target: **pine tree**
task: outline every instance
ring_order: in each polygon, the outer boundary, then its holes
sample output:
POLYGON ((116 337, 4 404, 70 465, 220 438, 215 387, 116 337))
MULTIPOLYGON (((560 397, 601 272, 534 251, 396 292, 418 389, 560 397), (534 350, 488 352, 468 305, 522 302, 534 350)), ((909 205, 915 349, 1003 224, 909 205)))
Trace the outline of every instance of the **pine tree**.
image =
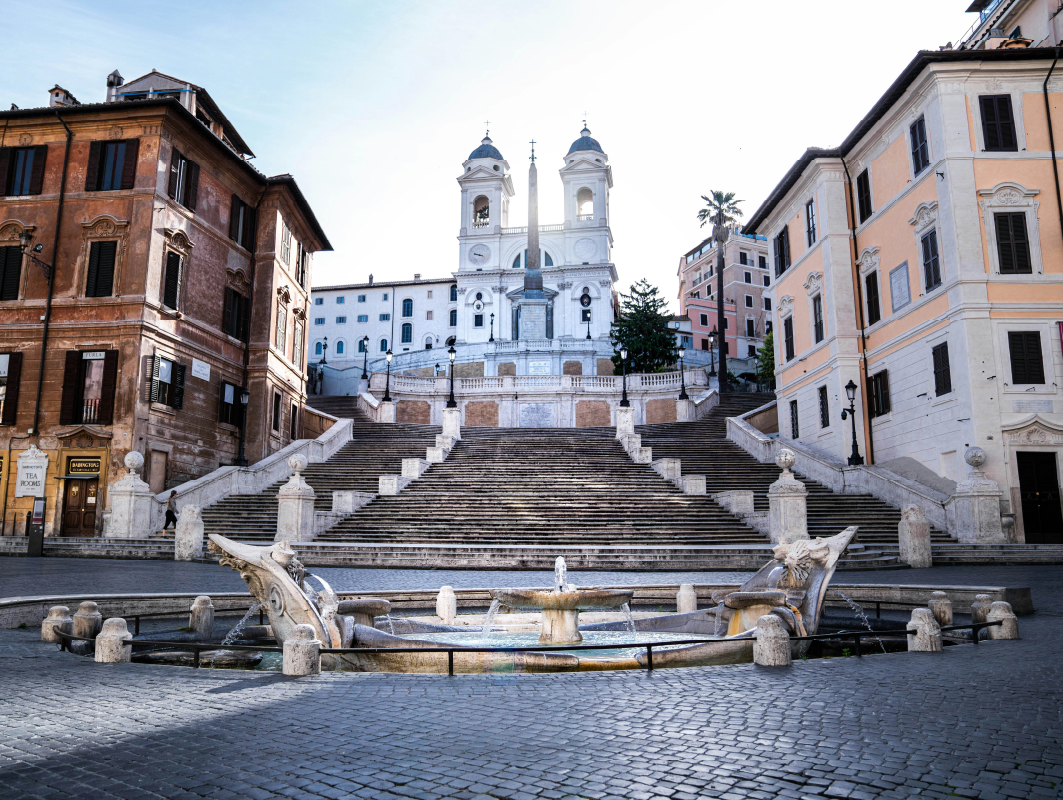
POLYGON ((774 379, 775 373, 775 360, 773 332, 769 331, 766 335, 760 348, 757 353, 758 359, 757 372, 759 381, 766 385, 771 384, 774 379))
POLYGON ((672 316, 667 311, 667 301, 658 294, 658 289, 644 279, 630 286, 630 294, 621 294, 622 302, 619 316, 613 324, 611 334, 614 345, 614 354, 612 358, 615 373, 620 374, 622 361, 619 351, 622 344, 628 348, 627 373, 650 373, 673 367, 678 359, 675 334, 668 326, 672 316))

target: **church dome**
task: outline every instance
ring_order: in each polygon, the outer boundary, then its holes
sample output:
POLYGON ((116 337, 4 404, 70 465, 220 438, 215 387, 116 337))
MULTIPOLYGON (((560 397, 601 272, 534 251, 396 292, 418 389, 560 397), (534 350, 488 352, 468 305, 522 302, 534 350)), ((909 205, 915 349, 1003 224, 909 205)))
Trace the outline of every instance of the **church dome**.
POLYGON ((590 137, 590 131, 585 125, 581 132, 581 136, 570 147, 568 154, 578 151, 596 151, 605 154, 598 141, 590 137))
POLYGON ((502 155, 498 149, 494 147, 492 141, 489 136, 485 136, 480 145, 470 154, 469 159, 492 158, 500 161, 504 160, 502 155))

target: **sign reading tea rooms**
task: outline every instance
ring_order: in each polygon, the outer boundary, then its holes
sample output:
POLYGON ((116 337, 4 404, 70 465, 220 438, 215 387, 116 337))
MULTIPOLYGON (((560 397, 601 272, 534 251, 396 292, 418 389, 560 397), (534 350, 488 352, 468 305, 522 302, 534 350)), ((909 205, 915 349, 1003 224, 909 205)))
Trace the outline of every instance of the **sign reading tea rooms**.
POLYGON ((44 495, 45 482, 48 466, 48 455, 38 449, 34 444, 29 449, 22 452, 17 458, 17 480, 15 497, 39 497, 44 495))

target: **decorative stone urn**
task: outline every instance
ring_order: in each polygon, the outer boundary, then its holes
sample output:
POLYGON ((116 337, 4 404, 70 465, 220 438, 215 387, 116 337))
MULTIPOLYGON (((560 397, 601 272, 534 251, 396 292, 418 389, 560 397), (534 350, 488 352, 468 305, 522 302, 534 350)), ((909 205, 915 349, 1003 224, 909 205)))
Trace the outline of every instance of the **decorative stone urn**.
POLYGON ((131 450, 124 458, 124 463, 127 469, 126 475, 111 486, 109 490, 111 508, 103 533, 104 537, 127 538, 144 538, 150 535, 151 531, 152 506, 154 497, 148 484, 143 481, 138 474, 144 464, 144 457, 139 451, 131 450))
POLYGON ((312 487, 300 476, 309 464, 307 458, 299 453, 289 457, 287 463, 294 473, 288 482, 278 490, 278 514, 275 541, 299 542, 312 540, 314 535, 314 505, 315 493, 312 487))
POLYGON ((788 448, 781 448, 774 461, 782 471, 779 479, 771 485, 768 492, 769 500, 769 537, 773 543, 786 543, 809 538, 807 530, 807 489, 790 471, 796 462, 796 455, 788 448))
POLYGON ((1001 490, 996 482, 989 479, 981 468, 987 460, 986 451, 980 447, 971 447, 965 452, 964 459, 972 469, 966 478, 958 484, 952 496, 946 504, 949 526, 960 542, 972 544, 1002 544, 1008 542, 1002 524, 1000 509, 1001 490))

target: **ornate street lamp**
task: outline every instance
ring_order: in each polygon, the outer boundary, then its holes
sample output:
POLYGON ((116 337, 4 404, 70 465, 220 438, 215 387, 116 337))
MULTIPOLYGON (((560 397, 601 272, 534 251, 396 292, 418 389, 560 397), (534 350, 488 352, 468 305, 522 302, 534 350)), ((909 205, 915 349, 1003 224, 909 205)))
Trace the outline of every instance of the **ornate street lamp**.
POLYGON ((323 338, 323 343, 322 358, 319 363, 322 365, 327 365, 327 349, 328 347, 327 336, 323 338))
POLYGON ((627 396, 626 385, 626 363, 628 356, 628 351, 627 347, 622 345, 620 351, 622 362, 622 398, 619 404, 620 407, 629 407, 630 403, 627 396))
POLYGON ((493 325, 495 314, 492 312, 490 315, 490 333, 489 342, 494 342, 493 329, 493 325))
POLYGON ((678 349, 678 353, 680 364, 681 390, 678 399, 681 400, 688 400, 689 398, 685 388, 685 372, 683 364, 683 360, 685 355, 685 348, 681 345, 678 349))
POLYGON ((245 453, 245 438, 247 411, 250 395, 246 388, 240 391, 239 398, 241 408, 239 449, 238 455, 233 465, 243 467, 249 466, 245 453))
POLYGON ((841 419, 846 421, 847 415, 851 418, 852 424, 852 453, 848 459, 848 464, 851 466, 863 465, 864 461, 858 450, 855 422, 855 398, 857 386, 851 379, 844 388, 850 404, 850 408, 841 412, 841 419))
POLYGON ((392 399, 389 393, 390 381, 390 366, 393 355, 392 351, 390 348, 386 351, 387 371, 386 384, 385 393, 383 399, 384 402, 390 402, 392 399))
POLYGON ((37 258, 34 254, 39 253, 43 250, 43 244, 39 243, 30 250, 30 244, 32 241, 32 234, 27 230, 23 229, 19 236, 20 249, 29 259, 41 269, 46 278, 51 281, 53 266, 37 258))
POLYGON ((446 406, 448 408, 457 408, 457 405, 454 394, 454 364, 456 356, 456 351, 453 345, 447 350, 450 363, 450 394, 446 406))
POLYGON ((370 340, 367 335, 362 338, 364 356, 363 367, 363 372, 361 376, 362 380, 368 379, 367 368, 367 363, 368 349, 370 340))
POLYGON ((715 362, 715 349, 718 336, 717 329, 715 326, 709 335, 710 353, 710 368, 709 377, 716 377, 715 362))

